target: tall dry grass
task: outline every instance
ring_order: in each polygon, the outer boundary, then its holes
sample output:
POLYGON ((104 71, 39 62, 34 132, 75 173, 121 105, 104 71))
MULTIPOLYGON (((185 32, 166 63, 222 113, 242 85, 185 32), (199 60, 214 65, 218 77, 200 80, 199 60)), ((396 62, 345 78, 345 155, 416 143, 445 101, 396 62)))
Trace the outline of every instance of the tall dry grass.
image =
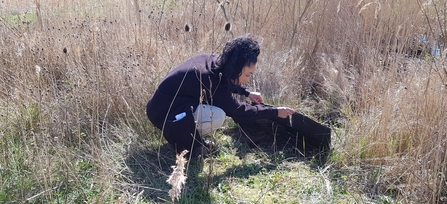
POLYGON ((400 0, 356 1, 281 0, 187 1, 57 1, 40 0, 27 3, 16 1, 0 2, 1 59, 0 98, 2 119, 0 119, 2 154, 0 160, 4 178, 18 178, 5 188, 11 199, 18 201, 33 200, 48 201, 56 199, 56 191, 68 193, 74 189, 85 189, 75 193, 79 200, 95 199, 99 202, 117 199, 113 195, 123 195, 118 199, 135 199, 137 188, 126 176, 129 171, 124 162, 126 154, 132 150, 132 144, 148 147, 155 147, 163 143, 159 132, 152 127, 145 116, 145 104, 161 79, 170 69, 193 55, 204 52, 219 53, 223 44, 234 36, 249 33, 262 37, 262 48, 258 72, 248 87, 255 91, 261 91, 269 103, 288 105, 321 120, 338 126, 334 139, 334 162, 338 168, 349 170, 352 166, 359 167, 369 180, 365 181, 363 190, 371 196, 389 194, 405 202, 437 202, 446 195, 446 143, 445 88, 447 76, 443 58, 433 59, 427 47, 421 47, 416 38, 423 35, 432 43, 437 42, 445 49, 445 21, 443 1, 400 0), (420 48, 421 56, 414 57, 415 48, 420 48), (231 31, 223 30, 226 23, 231 23, 231 31), (88 174, 92 177, 80 178, 80 174, 88 174))

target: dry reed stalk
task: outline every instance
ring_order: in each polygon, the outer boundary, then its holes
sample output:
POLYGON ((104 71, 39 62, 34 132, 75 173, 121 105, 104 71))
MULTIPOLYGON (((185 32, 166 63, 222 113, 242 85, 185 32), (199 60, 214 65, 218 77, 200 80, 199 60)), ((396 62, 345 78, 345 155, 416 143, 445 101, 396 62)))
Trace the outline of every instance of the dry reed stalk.
MULTIPOLYGON (((429 39, 444 31, 438 20, 444 17, 430 4, 422 5, 423 1, 411 0, 397 6, 399 1, 337 1, 304 1, 284 0, 279 3, 272 1, 232 1, 224 7, 228 19, 220 12, 215 12, 220 5, 214 1, 183 2, 185 6, 165 0, 160 8, 152 0, 146 4, 136 0, 123 11, 122 1, 112 0, 102 6, 94 6, 88 1, 58 1, 58 9, 53 9, 54 1, 35 0, 30 10, 36 12, 36 22, 28 27, 1 19, 1 87, 2 103, 16 114, 22 141, 31 141, 33 135, 27 133, 31 128, 51 137, 34 139, 52 145, 51 138, 58 137, 55 148, 78 149, 87 155, 96 154, 97 164, 110 162, 100 150, 102 143, 98 140, 113 136, 106 131, 110 124, 124 123, 145 139, 149 140, 153 133, 148 127, 144 109, 145 103, 167 71, 187 58, 202 51, 216 51, 230 36, 222 28, 225 22, 231 22, 229 30, 238 35, 251 32, 264 38, 259 70, 251 87, 262 92, 266 99, 278 104, 292 104, 314 114, 324 115, 329 110, 335 110, 346 116, 346 135, 342 135, 338 146, 342 155, 339 164, 388 164, 393 160, 394 170, 386 176, 397 178, 406 185, 401 194, 409 201, 417 199, 409 194, 430 195, 426 199, 433 202, 445 188, 445 179, 415 171, 446 173, 445 155, 437 145, 445 146, 445 116, 441 115, 446 100, 438 85, 445 84, 445 65, 439 64, 436 74, 426 74, 437 70, 423 63, 425 58, 414 60, 404 56, 406 47, 414 41, 414 35, 425 34, 429 39), (41 108, 40 123, 32 122, 29 110, 37 101, 41 108), (31 70, 37 63, 41 68, 39 79, 31 70), (195 27, 187 32, 182 27, 189 22, 195 27), (429 85, 421 85, 428 77, 433 78, 429 85), (403 162, 397 162, 404 154, 408 158, 403 162), (424 101, 416 96, 426 96, 424 101), (88 18, 84 14, 95 13, 88 18)), ((55 164, 77 158, 72 155, 62 155, 58 158, 48 156, 52 150, 41 154, 55 164)), ((60 176, 50 169, 47 179, 39 179, 40 185, 49 187, 60 176)), ((6 9, 20 7, 24 2, 8 1, 6 9)), ((38 152, 40 146, 29 152, 38 152)), ((113 176, 98 175, 108 179, 113 176)), ((66 171, 76 168, 71 165, 66 171)))

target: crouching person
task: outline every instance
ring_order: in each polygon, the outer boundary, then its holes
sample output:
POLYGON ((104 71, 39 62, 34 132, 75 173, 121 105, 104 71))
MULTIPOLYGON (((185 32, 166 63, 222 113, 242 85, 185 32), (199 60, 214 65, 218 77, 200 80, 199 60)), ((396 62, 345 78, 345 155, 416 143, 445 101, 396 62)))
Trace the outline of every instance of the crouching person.
POLYGON ((222 126, 226 116, 247 119, 266 119, 285 118, 294 113, 293 109, 286 107, 265 106, 261 104, 263 100, 260 94, 247 90, 242 84, 249 82, 251 76, 255 73, 257 60, 260 50, 258 42, 246 34, 231 40, 226 43, 221 54, 201 54, 193 57, 169 72, 161 82, 147 104, 146 110, 148 118, 157 128, 161 129, 164 137, 179 153, 185 149, 192 152, 192 158, 200 155, 207 147, 215 145, 211 142, 203 140, 203 136, 210 134, 222 126), (250 104, 238 101, 232 94, 245 95, 255 104, 250 104))

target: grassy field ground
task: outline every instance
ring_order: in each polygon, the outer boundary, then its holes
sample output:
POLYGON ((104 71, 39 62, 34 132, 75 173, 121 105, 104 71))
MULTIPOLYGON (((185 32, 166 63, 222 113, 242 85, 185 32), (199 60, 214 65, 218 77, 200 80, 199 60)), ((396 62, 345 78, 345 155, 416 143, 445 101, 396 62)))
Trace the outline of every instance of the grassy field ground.
POLYGON ((127 1, 109 0, 38 0, 27 2, 8 0, 0 3, 0 203, 347 203, 447 203, 447 111, 447 68, 445 62, 447 16, 445 0, 362 0, 358 1, 342 0, 228 0, 131 0, 127 1), (324 165, 314 159, 302 157, 284 135, 271 129, 251 131, 240 127, 229 118, 222 129, 210 136, 219 146, 210 158, 185 162, 186 181, 178 198, 172 200, 169 193, 172 186, 166 182, 176 164, 176 156, 163 139, 161 132, 152 126, 145 115, 145 105, 159 82, 169 70, 190 57, 203 52, 219 53, 226 40, 248 33, 255 35, 262 42, 258 70, 247 87, 262 93, 267 103, 288 106, 332 128, 332 152, 324 165))

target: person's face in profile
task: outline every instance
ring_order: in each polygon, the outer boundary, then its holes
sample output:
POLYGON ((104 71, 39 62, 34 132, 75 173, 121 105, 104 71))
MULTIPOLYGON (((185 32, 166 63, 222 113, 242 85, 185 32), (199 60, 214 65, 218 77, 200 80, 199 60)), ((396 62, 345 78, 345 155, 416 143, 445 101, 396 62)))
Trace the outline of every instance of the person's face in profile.
POLYGON ((254 63, 252 63, 249 65, 244 66, 237 80, 238 84, 242 84, 246 83, 250 81, 250 78, 256 70, 256 64, 254 63))

